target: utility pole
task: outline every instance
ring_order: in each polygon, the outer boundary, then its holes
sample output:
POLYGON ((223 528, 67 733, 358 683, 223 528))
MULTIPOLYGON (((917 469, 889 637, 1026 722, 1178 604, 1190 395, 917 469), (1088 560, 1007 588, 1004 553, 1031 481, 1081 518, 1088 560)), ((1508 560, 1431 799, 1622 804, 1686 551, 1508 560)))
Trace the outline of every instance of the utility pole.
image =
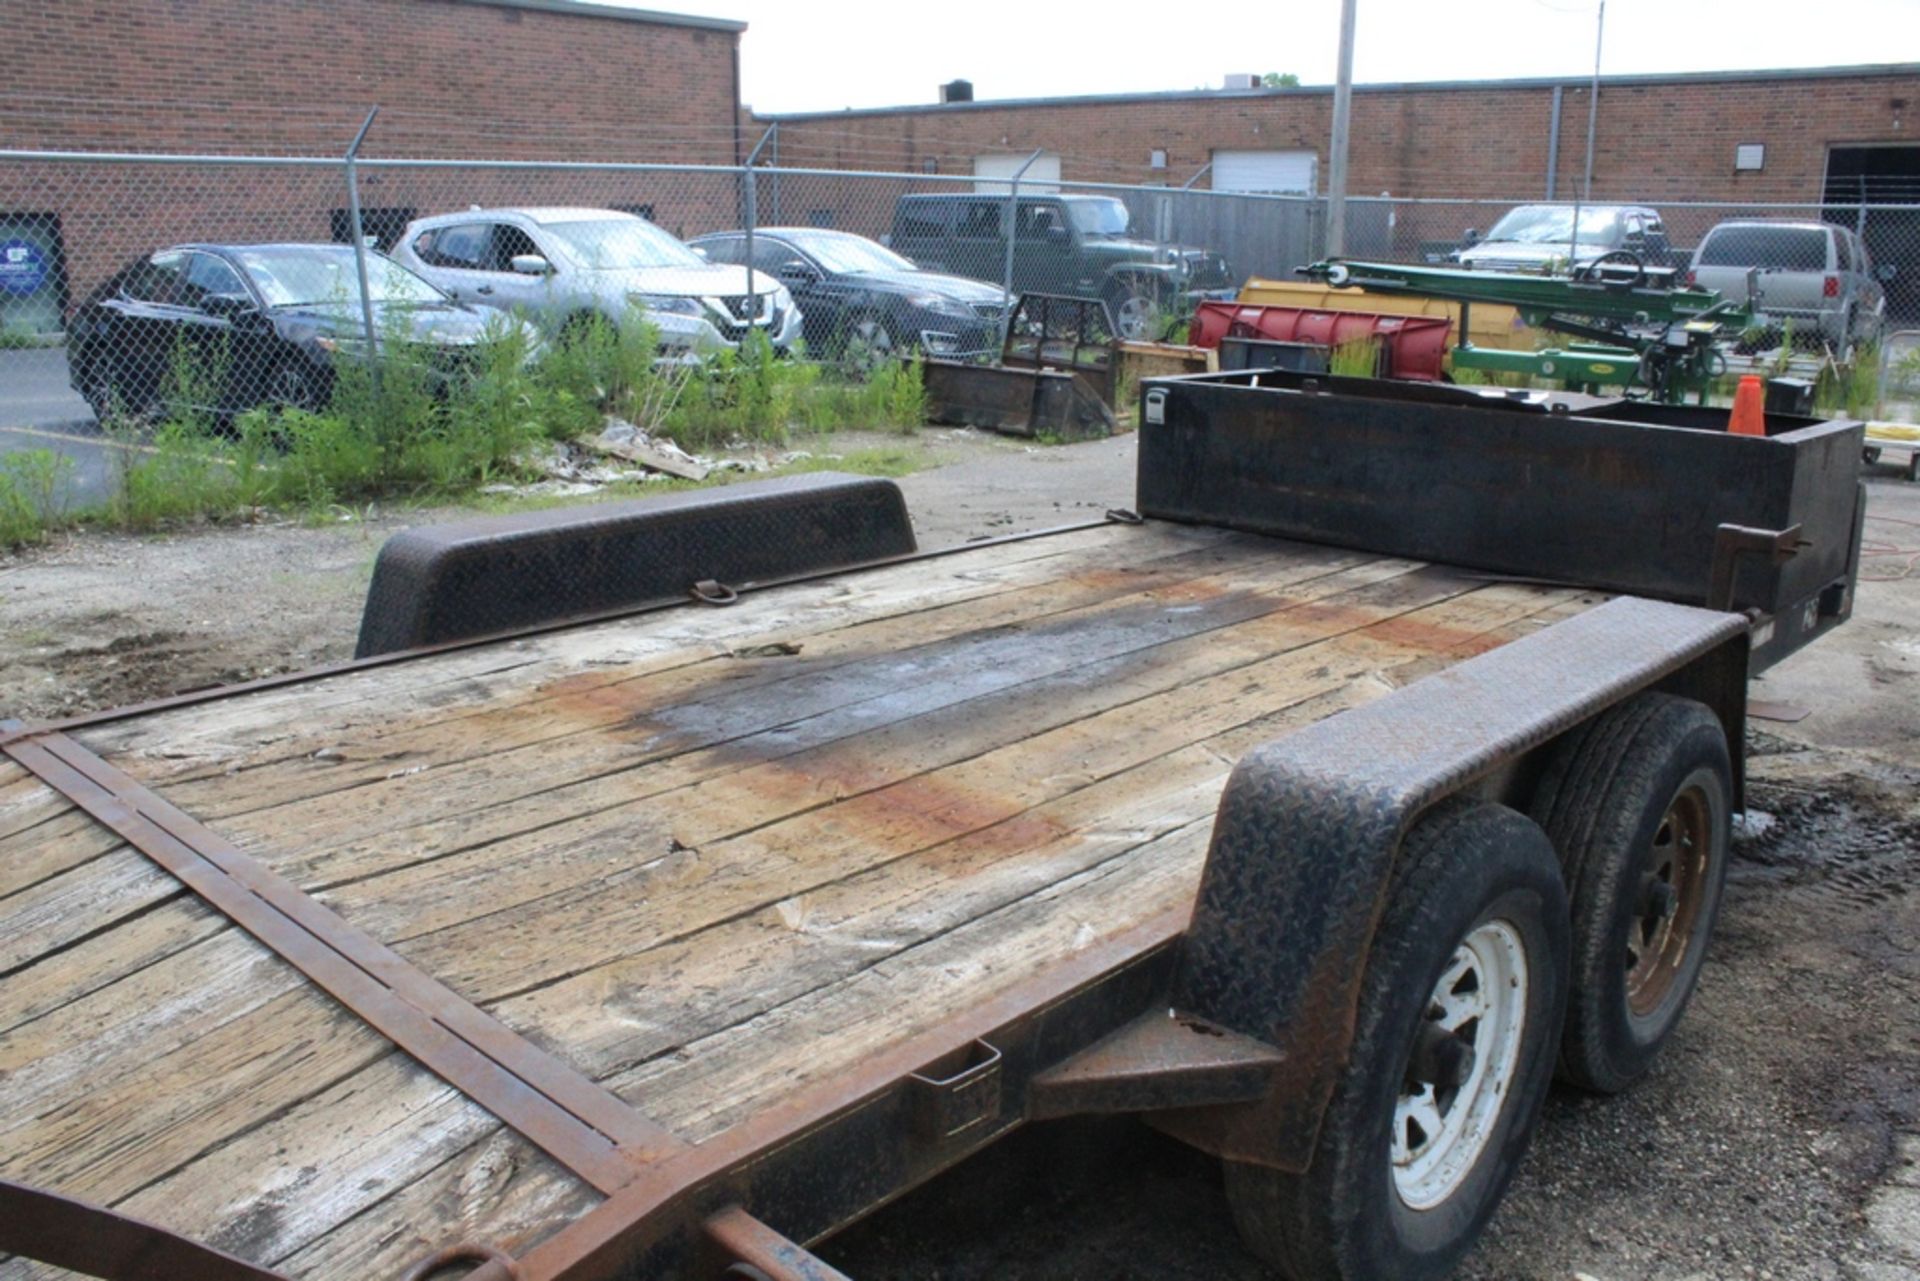
POLYGON ((1352 66, 1356 11, 1356 0, 1342 0, 1338 63, 1334 96, 1328 182, 1328 224, 1325 256, 1336 257, 1345 253, 1346 201, 1352 82, 1352 66))
POLYGON ((1578 269, 1578 231, 1582 204, 1591 201, 1591 186, 1593 171, 1604 25, 1605 0, 1598 0, 1594 70, 1590 86, 1588 123, 1584 174, 1581 192, 1574 204, 1568 267, 1570 275, 1578 269))

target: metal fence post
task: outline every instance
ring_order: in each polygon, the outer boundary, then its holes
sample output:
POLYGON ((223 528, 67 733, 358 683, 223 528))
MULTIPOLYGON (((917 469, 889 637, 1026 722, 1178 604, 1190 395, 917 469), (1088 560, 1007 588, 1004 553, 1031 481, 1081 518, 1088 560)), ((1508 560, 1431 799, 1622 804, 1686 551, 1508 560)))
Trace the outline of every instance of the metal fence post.
POLYGON ((1006 237, 1003 272, 1003 289, 1008 298, 1009 314, 1011 318, 1015 238, 1017 229, 1017 200, 1020 182, 1026 172, 1044 153, 1043 149, 1035 149, 1013 174, 1010 181, 1004 229, 1006 237))
POLYGON ((376 326, 370 294, 366 247, 357 179, 357 159, 359 150, 379 111, 376 105, 370 111, 345 154, 345 171, 349 201, 350 228, 354 247, 369 368, 373 377, 378 378, 378 356, 376 326))
POLYGON ((754 166, 762 150, 775 135, 777 124, 768 130, 749 152, 742 170, 745 265, 748 273, 748 307, 752 309, 755 292, 752 285, 752 277, 754 258, 754 240, 758 217, 757 202, 757 178, 754 166))

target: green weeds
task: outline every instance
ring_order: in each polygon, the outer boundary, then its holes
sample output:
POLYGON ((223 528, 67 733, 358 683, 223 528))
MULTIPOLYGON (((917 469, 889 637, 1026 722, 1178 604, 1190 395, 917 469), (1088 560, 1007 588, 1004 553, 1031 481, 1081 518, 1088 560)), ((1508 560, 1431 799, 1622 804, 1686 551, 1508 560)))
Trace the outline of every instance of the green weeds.
MULTIPOLYGON (((657 330, 637 314, 622 323, 581 322, 550 344, 531 350, 528 330, 504 320, 460 360, 392 331, 382 336, 377 364, 345 351, 311 376, 325 384, 318 405, 267 404, 233 415, 218 409, 230 363, 224 348, 179 346, 163 381, 164 415, 156 424, 110 408, 101 422, 118 472, 108 507, 79 517, 135 532, 178 521, 247 519, 262 508, 315 511, 373 500, 423 501, 451 498, 523 473, 535 445, 598 433, 612 415, 694 451, 749 444, 785 444, 793 432, 857 428, 914 432, 925 416, 919 360, 885 363, 861 382, 829 380, 823 367, 780 355, 757 332, 740 348, 697 361, 664 359, 657 330)), ((48 497, 65 479, 64 462, 16 453, 0 461, 0 547, 31 543, 76 517, 48 497)), ((862 458, 836 465, 888 474, 911 465, 902 459, 862 458)))

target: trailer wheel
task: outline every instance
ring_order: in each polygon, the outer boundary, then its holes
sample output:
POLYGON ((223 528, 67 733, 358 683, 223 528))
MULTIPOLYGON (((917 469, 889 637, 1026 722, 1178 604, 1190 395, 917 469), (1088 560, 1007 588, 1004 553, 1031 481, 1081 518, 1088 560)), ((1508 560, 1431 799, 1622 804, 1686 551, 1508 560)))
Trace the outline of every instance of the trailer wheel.
POLYGON ((1700 702, 1647 692, 1600 715, 1550 761, 1535 798, 1533 812, 1559 852, 1571 901, 1573 942, 1568 1011, 1558 1074, 1569 1083, 1597 1092, 1616 1093, 1641 1078, 1676 1025, 1693 991, 1720 905, 1728 859, 1731 789, 1729 750, 1720 720, 1700 702))
POLYGON ((1534 822, 1498 804, 1458 800, 1445 802, 1418 822, 1404 842, 1367 968, 1349 1062, 1327 1110, 1311 1163, 1303 1175, 1229 1161, 1225 1183, 1236 1223, 1249 1247, 1294 1281, 1440 1278, 1452 1270, 1496 1207, 1530 1139, 1551 1074, 1564 998, 1568 938, 1564 888, 1551 846, 1534 822))

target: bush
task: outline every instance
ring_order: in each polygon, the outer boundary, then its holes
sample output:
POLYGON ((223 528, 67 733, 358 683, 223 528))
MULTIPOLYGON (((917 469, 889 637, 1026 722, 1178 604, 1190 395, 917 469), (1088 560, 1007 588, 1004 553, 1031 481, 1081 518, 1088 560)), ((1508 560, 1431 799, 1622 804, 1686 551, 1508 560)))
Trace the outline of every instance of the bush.
MULTIPOLYGON (((446 350, 414 344, 399 330, 382 335, 377 365, 343 353, 333 365, 326 403, 320 408, 261 406, 232 417, 216 410, 226 379, 228 353, 181 346, 174 354, 160 401, 168 408, 157 426, 110 409, 101 426, 116 448, 119 485, 103 518, 120 529, 143 530, 174 520, 242 518, 260 507, 318 508, 382 497, 407 499, 453 497, 517 471, 532 445, 597 433, 611 414, 694 451, 744 440, 781 444, 795 425, 824 431, 843 426, 912 432, 925 417, 920 362, 888 362, 862 383, 824 382, 822 367, 783 356, 757 331, 739 348, 700 361, 663 359, 658 330, 636 312, 617 325, 600 318, 579 321, 549 345, 530 351, 530 330, 504 319, 460 361, 451 365, 446 350)), ((68 516, 47 501, 66 460, 28 463, 14 454, 0 477, 0 543, 32 542, 68 516)))
POLYGON ((42 541, 50 528, 63 523, 67 513, 68 486, 73 466, 72 459, 44 448, 0 455, 0 550, 42 541))

